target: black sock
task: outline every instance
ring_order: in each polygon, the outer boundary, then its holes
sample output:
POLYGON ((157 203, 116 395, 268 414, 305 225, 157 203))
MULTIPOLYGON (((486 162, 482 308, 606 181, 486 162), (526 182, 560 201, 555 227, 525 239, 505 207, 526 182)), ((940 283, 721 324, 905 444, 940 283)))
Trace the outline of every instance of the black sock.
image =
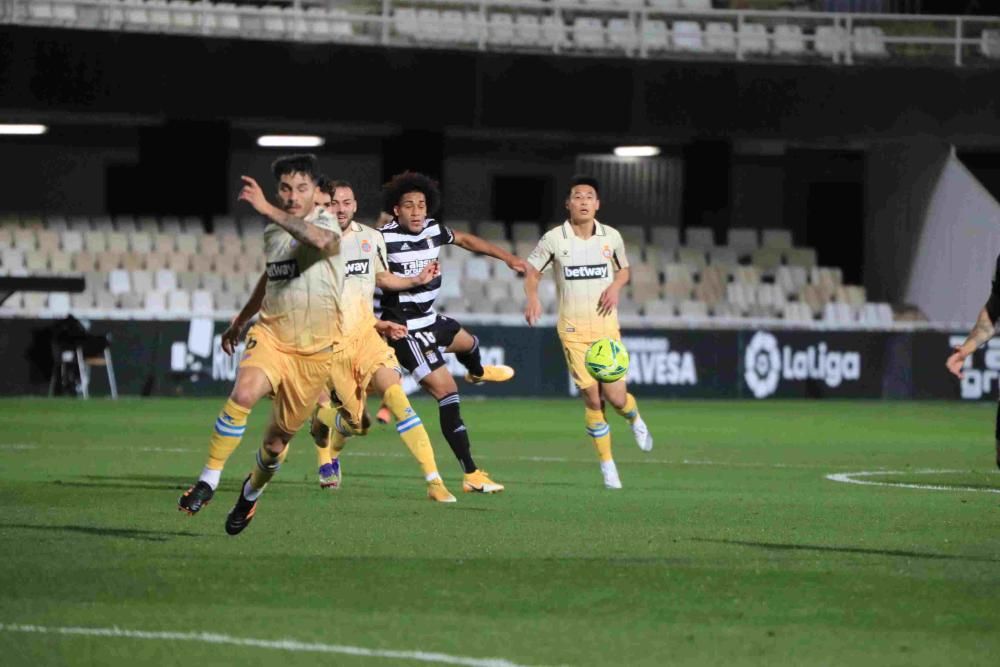
POLYGON ((465 473, 473 473, 477 467, 471 455, 471 447, 467 431, 460 414, 460 397, 456 392, 446 396, 439 401, 439 413, 441 429, 444 436, 462 467, 465 473))
POLYGON ((466 367, 470 374, 477 377, 481 377, 484 373, 480 355, 479 342, 478 337, 474 336, 474 344, 471 350, 467 352, 456 353, 456 357, 461 364, 466 367))

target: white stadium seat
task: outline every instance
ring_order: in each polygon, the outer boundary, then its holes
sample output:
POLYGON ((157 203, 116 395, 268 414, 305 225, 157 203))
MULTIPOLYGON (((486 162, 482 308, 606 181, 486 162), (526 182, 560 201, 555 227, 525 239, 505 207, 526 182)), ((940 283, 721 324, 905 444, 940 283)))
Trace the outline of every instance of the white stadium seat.
POLYGON ((542 43, 542 34, 541 21, 538 15, 521 13, 515 16, 515 43, 522 45, 538 45, 542 43))
POLYGON ((608 42, 611 47, 627 52, 633 51, 638 45, 638 33, 634 23, 629 18, 610 18, 608 25, 608 42))
POLYGON ((768 32, 766 25, 754 23, 745 23, 740 26, 738 33, 739 48, 742 53, 747 54, 754 54, 758 53, 767 54, 770 50, 768 32))
POLYGON ((564 46, 567 42, 567 27, 559 16, 549 15, 543 18, 542 22, 542 40, 544 45, 549 46, 564 46))
POLYGON ((670 41, 669 32, 665 22, 657 19, 647 19, 642 25, 641 31, 642 41, 645 45, 646 50, 654 52, 668 50, 670 47, 670 41))
POLYGON ((786 54, 795 55, 805 53, 807 49, 804 35, 801 27, 797 25, 789 25, 781 24, 774 27, 773 36, 774 52, 778 54, 786 54))
POLYGON ((489 41, 494 44, 506 45, 515 43, 514 16, 508 13, 502 13, 496 12, 489 15, 489 41))
POLYGON ((727 245, 732 248, 737 250, 750 251, 755 250, 758 246, 758 237, 757 230, 748 228, 733 228, 728 230, 727 235, 727 245))
POLYGON ((736 51, 735 31, 733 25, 729 23, 719 22, 708 22, 705 28, 705 46, 708 51, 724 53, 732 53, 736 51))
POLYGON ((689 247, 707 249, 714 246, 714 234, 711 228, 703 227, 690 227, 686 229, 685 238, 685 245, 689 247))
POLYGON ((605 48, 605 33, 603 24, 600 18, 586 17, 577 17, 573 23, 573 41, 578 48, 592 50, 599 50, 605 48))
POLYGON ((845 30, 841 28, 833 26, 818 26, 815 31, 814 50, 821 55, 832 57, 843 52, 845 47, 847 34, 845 30))
POLYGON ((674 49, 678 51, 701 52, 706 51, 703 39, 703 35, 701 25, 695 21, 675 21, 672 26, 672 39, 674 49))

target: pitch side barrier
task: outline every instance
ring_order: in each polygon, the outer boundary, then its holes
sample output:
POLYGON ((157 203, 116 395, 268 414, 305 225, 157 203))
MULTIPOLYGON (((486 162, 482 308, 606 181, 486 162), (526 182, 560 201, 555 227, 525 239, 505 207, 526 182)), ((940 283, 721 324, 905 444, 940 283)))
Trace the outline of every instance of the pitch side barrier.
MULTIPOLYGON (((622 338, 631 355, 630 386, 635 395, 652 397, 748 399, 791 398, 995 399, 1000 381, 1000 338, 993 341, 970 358, 962 382, 946 373, 943 362, 952 347, 965 339, 964 327, 942 328, 893 325, 893 329, 793 328, 759 320, 750 328, 677 326, 625 327, 622 338)), ((126 395, 181 396, 223 396, 230 390, 239 362, 221 351, 221 335, 228 323, 224 320, 198 319, 167 321, 93 320, 88 323, 92 332, 110 333, 119 393, 126 395)), ((516 368, 517 376, 509 383, 481 388, 460 382, 464 395, 491 397, 552 397, 573 395, 560 344, 553 326, 528 327, 496 322, 496 317, 463 320, 480 338, 484 363, 506 363, 516 368)), ((6 319, 0 321, 0 351, 5 367, 0 379, 0 395, 47 395, 54 362, 51 344, 56 319, 6 319)), ((90 390, 93 397, 108 393, 103 373, 93 373, 90 390)), ((453 357, 448 364, 457 377, 465 372, 453 357)))

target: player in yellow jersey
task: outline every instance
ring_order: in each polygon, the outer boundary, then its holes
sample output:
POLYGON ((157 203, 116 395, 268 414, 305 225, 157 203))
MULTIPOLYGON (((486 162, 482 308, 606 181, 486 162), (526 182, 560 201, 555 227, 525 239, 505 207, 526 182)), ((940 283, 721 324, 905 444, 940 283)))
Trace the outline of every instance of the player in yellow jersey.
POLYGON ((287 444, 311 414, 316 397, 326 384, 341 326, 339 299, 343 282, 343 262, 334 256, 340 252, 341 232, 336 220, 324 212, 314 213, 314 198, 317 174, 316 158, 311 155, 295 155, 277 159, 272 166, 280 208, 271 205, 256 181, 246 176, 238 199, 249 203, 272 222, 263 229, 267 268, 260 320, 248 333, 247 344, 234 388, 216 420, 209 447, 209 457, 198 480, 178 501, 179 509, 193 515, 212 499, 224 464, 241 441, 251 409, 267 394, 274 398, 272 417, 256 459, 256 465, 242 486, 239 499, 227 517, 226 532, 233 535, 242 531, 254 516, 259 495, 279 467, 287 451, 287 444), (312 215, 311 223, 303 219, 312 215))
POLYGON ((553 269, 558 287, 559 309, 558 332, 570 372, 584 400, 586 429, 592 439, 599 458, 605 486, 611 489, 621 488, 621 482, 612 456, 610 430, 605 417, 603 404, 605 400, 630 423, 638 446, 644 451, 652 450, 653 440, 623 379, 613 383, 600 384, 587 373, 584 362, 586 351, 593 342, 604 337, 620 340, 617 307, 620 291, 629 281, 628 261, 622 238, 616 230, 597 221, 595 217, 600 205, 598 181, 579 175, 572 180, 565 205, 570 217, 562 225, 545 233, 527 260, 532 269, 526 276, 524 287, 527 299, 525 313, 528 324, 534 326, 543 310, 537 294, 542 273, 553 269))
MULTIPOLYGON (((369 386, 385 400, 397 422, 397 432, 420 465, 427 483, 428 497, 438 502, 455 502, 455 497, 447 490, 438 472, 429 436, 402 389, 400 368, 394 352, 383 339, 382 335, 397 338, 406 337, 406 326, 378 320, 374 317, 373 298, 377 278, 384 284, 401 289, 428 282, 435 277, 434 266, 411 278, 399 278, 387 273, 384 242, 378 232, 353 220, 357 207, 352 188, 346 181, 331 181, 321 176, 315 203, 335 217, 342 234, 340 257, 344 264, 344 283, 341 295, 341 336, 332 360, 327 390, 321 391, 319 404, 313 413, 312 433, 317 446, 321 488, 338 488, 341 480, 339 456, 349 436, 366 434, 370 423, 365 410, 365 399, 369 386)), ((258 288, 239 315, 246 321, 255 313, 262 295, 258 288)), ((227 351, 235 347, 240 327, 234 325, 225 334, 223 344, 227 351)))

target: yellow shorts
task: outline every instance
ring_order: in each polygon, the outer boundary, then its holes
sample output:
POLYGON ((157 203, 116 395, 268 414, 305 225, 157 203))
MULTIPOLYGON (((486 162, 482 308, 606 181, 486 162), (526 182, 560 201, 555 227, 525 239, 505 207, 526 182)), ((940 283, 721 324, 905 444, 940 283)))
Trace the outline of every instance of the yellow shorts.
POLYGON ((356 428, 361 426, 367 390, 374 375, 380 368, 390 368, 402 373, 395 353, 372 326, 364 332, 346 341, 334 355, 328 378, 328 387, 333 401, 341 410, 342 415, 356 428))
MULTIPOLYGON (((574 382, 579 389, 584 390, 598 383, 588 372, 585 365, 585 359, 586 353, 594 341, 586 342, 568 341, 560 338, 562 344, 564 353, 569 371, 574 382)), ((608 336, 620 341, 620 334, 617 333, 608 336)))
POLYGON ((239 367, 258 368, 265 374, 271 385, 274 404, 273 412, 276 425, 286 433, 295 434, 305 423, 312 411, 328 380, 333 352, 325 351, 311 355, 301 355, 280 351, 272 335, 265 330, 255 325, 249 331, 246 338, 246 348, 239 367))

